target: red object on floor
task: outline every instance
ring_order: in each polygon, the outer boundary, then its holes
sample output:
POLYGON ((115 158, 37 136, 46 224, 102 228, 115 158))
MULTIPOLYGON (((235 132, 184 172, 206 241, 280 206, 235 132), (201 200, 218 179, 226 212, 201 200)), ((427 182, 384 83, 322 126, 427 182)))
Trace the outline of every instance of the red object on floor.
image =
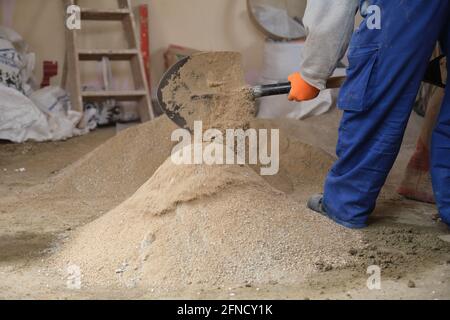
POLYGON ((430 171, 430 151, 427 145, 419 139, 415 152, 407 166, 404 179, 397 190, 397 193, 409 199, 427 203, 435 203, 435 200, 432 187, 430 171))
POLYGON ((417 144, 416 150, 410 161, 408 165, 408 167, 418 171, 429 172, 430 170, 430 151, 428 146, 419 139, 418 143, 417 144))
POLYGON ((50 61, 44 61, 43 64, 43 79, 41 83, 41 89, 50 85, 50 79, 58 74, 58 62, 50 61))
POLYGON ((148 21, 149 17, 148 12, 148 5, 144 4, 139 6, 140 24, 141 50, 143 58, 149 89, 151 92, 151 87, 150 64, 150 51, 149 47, 150 43, 149 38, 149 25, 148 21))

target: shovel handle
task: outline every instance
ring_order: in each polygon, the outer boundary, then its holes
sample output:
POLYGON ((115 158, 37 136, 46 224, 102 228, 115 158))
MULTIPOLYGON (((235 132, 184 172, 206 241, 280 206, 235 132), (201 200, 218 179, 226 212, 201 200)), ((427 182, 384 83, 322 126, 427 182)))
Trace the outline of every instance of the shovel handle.
POLYGON ((265 85, 256 86, 252 88, 253 94, 255 98, 258 98, 268 96, 280 95, 287 94, 291 91, 291 85, 290 81, 285 83, 281 83, 265 85))
MULTIPOLYGON (((285 94, 289 94, 291 87, 291 82, 284 82, 286 83, 281 83, 265 85, 256 86, 251 89, 255 98, 259 98, 267 96, 281 95, 285 94)), ((346 77, 333 77, 328 80, 326 86, 329 89, 340 88, 346 79, 346 77)))

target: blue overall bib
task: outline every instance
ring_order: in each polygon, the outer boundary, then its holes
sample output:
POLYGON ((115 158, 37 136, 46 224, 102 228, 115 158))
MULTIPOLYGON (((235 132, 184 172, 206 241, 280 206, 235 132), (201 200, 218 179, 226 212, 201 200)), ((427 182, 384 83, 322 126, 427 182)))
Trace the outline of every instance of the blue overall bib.
MULTIPOLYGON (((349 61, 348 78, 341 91, 337 106, 344 111, 339 130, 339 139, 337 147, 338 160, 332 168, 325 183, 323 205, 329 217, 338 223, 350 228, 365 228, 369 216, 375 208, 377 198, 397 157, 414 102, 436 43, 440 41, 447 56, 450 52, 450 0, 371 0, 368 5, 377 5, 381 10, 381 29, 373 28, 373 17, 369 13, 352 37, 348 55, 349 61)), ((443 221, 450 225, 450 86, 447 86, 444 103, 433 136, 431 162, 431 170, 436 201, 443 221)))

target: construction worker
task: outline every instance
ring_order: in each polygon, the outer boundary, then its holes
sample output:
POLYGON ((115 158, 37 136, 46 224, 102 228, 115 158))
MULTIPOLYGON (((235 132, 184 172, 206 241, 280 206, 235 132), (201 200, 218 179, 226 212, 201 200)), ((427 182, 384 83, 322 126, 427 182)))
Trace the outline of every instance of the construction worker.
MULTIPOLYGON (((292 87, 289 99, 299 101, 314 99, 324 85, 346 48, 346 40, 358 5, 364 19, 352 36, 348 52, 349 66, 347 72, 348 79, 341 89, 337 106, 344 111, 339 130, 337 153, 338 159, 329 173, 325 183, 324 194, 313 196, 308 203, 308 207, 349 228, 363 228, 367 226, 368 217, 374 210, 377 199, 398 154, 415 99, 436 43, 440 41, 447 57, 450 52, 450 0, 430 1, 413 0, 403 1, 381 0, 362 1, 350 0, 308 0, 305 24, 309 33, 300 72, 289 76, 292 87)), ((435 197, 442 221, 450 226, 450 122, 450 90, 447 85, 446 93, 433 135, 431 150, 431 172, 435 197)))

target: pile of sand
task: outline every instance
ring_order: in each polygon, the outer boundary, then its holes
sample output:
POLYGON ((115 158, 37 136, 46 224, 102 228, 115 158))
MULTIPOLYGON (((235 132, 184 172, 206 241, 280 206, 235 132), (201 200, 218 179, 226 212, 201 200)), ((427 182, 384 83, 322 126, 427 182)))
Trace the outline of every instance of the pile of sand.
POLYGON ((367 257, 372 257, 375 264, 389 267, 409 258, 419 254, 434 253, 425 242, 440 247, 416 234, 408 243, 408 252, 395 251, 402 241, 389 243, 389 254, 385 253, 384 244, 367 246, 367 242, 374 243, 385 238, 385 230, 372 237, 365 232, 349 231, 307 210, 304 204, 310 194, 321 191, 323 180, 333 161, 333 157, 320 149, 303 143, 296 139, 317 139, 324 142, 312 129, 321 130, 295 121, 284 120, 280 121, 255 120, 250 123, 253 128, 280 128, 280 171, 276 176, 260 177, 258 167, 234 166, 175 166, 168 158, 171 149, 170 134, 174 127, 166 117, 123 132, 60 174, 55 180, 54 189, 64 186, 69 195, 92 196, 97 191, 106 197, 116 194, 129 199, 98 219, 76 231, 70 239, 52 259, 52 265, 64 272, 69 264, 81 266, 84 285, 139 287, 158 290, 176 290, 192 284, 226 286, 275 282, 289 284, 301 281, 315 272, 351 265, 367 264, 367 257), (99 160, 104 162, 104 168, 98 169, 99 160), (114 182, 112 176, 121 177, 114 182))
MULTIPOLYGON (((157 290, 175 290, 190 284, 227 285, 242 285, 246 283, 267 283, 273 281, 286 284, 301 281, 324 266, 339 267, 351 264, 353 258, 348 252, 348 248, 361 246, 361 233, 343 229, 324 218, 307 210, 304 205, 289 200, 285 194, 275 189, 247 166, 209 166, 203 165, 175 166, 169 158, 144 185, 129 199, 97 220, 83 227, 54 259, 57 266, 63 270, 69 265, 75 264, 81 268, 84 283, 99 286, 121 285, 125 286, 151 288, 157 290)), ((314 162, 309 169, 314 170, 314 162)))
MULTIPOLYGON (((31 188, 21 193, 19 198, 15 194, 3 199, 1 204, 10 214, 10 219, 17 221, 24 219, 31 225, 41 221, 48 232, 60 232, 90 222, 114 208, 136 192, 154 173, 158 168, 170 155, 174 143, 170 141, 172 131, 178 128, 166 117, 161 117, 151 122, 140 125, 121 132, 73 164, 63 169, 46 183, 31 188), (45 223, 46 219, 53 223, 45 223)), ((310 193, 320 192, 325 175, 332 163, 333 158, 317 148, 311 147, 296 141, 295 136, 302 138, 303 134, 296 131, 300 123, 290 120, 283 120, 283 127, 280 131, 280 170, 277 175, 264 177, 272 186, 291 195, 303 203, 310 193), (310 171, 311 163, 314 169, 310 171)), ((279 121, 266 121, 254 120, 250 125, 259 128, 279 128, 279 121)), ((310 131, 311 127, 305 126, 305 133, 310 131)), ((259 167, 251 167, 259 172, 259 167)))
POLYGON ((153 121, 122 131, 114 137, 64 170, 45 185, 45 192, 55 195, 66 195, 71 197, 96 198, 100 197, 125 199, 136 191, 156 170, 169 156, 174 145, 171 141, 171 132, 177 128, 167 117, 161 117, 153 121))
POLYGON ((163 99, 169 110, 174 111, 183 117, 186 121, 186 128, 193 128, 194 121, 203 120, 203 128, 228 129, 247 127, 249 122, 255 117, 256 109, 253 97, 244 80, 244 72, 242 68, 241 55, 235 52, 209 52, 193 55, 185 65, 180 69, 178 74, 174 75, 169 83, 163 90, 163 99))
MULTIPOLYGON (((177 289, 190 283, 233 284, 300 281, 323 266, 336 267, 352 264, 347 248, 360 242, 360 234, 342 229, 321 217, 308 211, 303 204, 290 200, 286 194, 295 192, 307 195, 321 190, 323 180, 334 159, 320 149, 304 144, 294 138, 288 126, 280 131, 280 172, 274 176, 260 177, 258 166, 216 166, 174 165, 169 157, 173 144, 170 140, 171 131, 175 128, 166 117, 137 127, 121 133, 61 173, 50 186, 56 191, 64 187, 65 193, 89 197, 93 195, 131 197, 116 208, 79 230, 52 260, 59 269, 64 270, 72 263, 81 267, 85 283, 98 286, 121 285, 160 289, 177 289), (106 164, 99 168, 98 162, 106 164)), ((255 120, 250 126, 261 129, 277 128, 276 122, 255 120)))
MULTIPOLYGON (((178 128, 166 116, 121 132, 73 164, 63 170, 44 185, 32 189, 33 193, 41 197, 45 194, 50 194, 54 197, 89 198, 108 198, 123 201, 131 195, 151 177, 162 163, 169 157, 175 144, 170 138, 173 131, 178 128)), ((330 167, 334 158, 318 148, 302 143, 299 139, 311 134, 311 128, 305 124, 299 126, 299 122, 294 120, 262 120, 256 119, 250 122, 250 127, 258 129, 280 129, 280 170, 277 175, 263 177, 273 186, 287 193, 292 192, 296 186, 304 185, 319 191, 324 178, 330 167), (315 170, 310 170, 311 165, 315 165, 315 170)), ((259 171, 259 167, 255 166, 254 169, 259 171)))
MULTIPOLYGON (((319 185, 333 161, 317 148, 311 148, 304 145, 297 146, 295 141, 297 136, 313 145, 323 146, 329 144, 323 138, 319 138, 317 133, 323 131, 306 125, 299 126, 298 121, 290 120, 272 121, 254 119, 255 105, 246 92, 240 53, 230 52, 214 52, 194 55, 181 69, 179 73, 163 91, 166 103, 183 102, 181 113, 192 121, 202 119, 204 130, 212 127, 222 129, 244 128, 249 126, 258 129, 280 129, 281 166, 279 174, 273 177, 267 177, 268 181, 282 191, 291 192, 296 184, 310 185, 319 185), (310 171, 310 162, 314 162, 319 171, 310 171), (210 93, 210 98, 193 99, 193 97, 207 97, 210 93)), ((170 140, 172 132, 178 127, 165 116, 150 122, 124 131, 58 174, 45 185, 45 190, 34 190, 40 197, 44 193, 50 194, 54 197, 82 198, 86 199, 99 198, 115 199, 114 203, 125 200, 150 178, 159 166, 166 160, 175 144, 170 140)))
MULTIPOLYGON (((363 246, 361 233, 341 228, 325 218, 306 209, 304 202, 293 201, 287 194, 293 194, 298 200, 321 190, 323 180, 334 159, 320 149, 300 142, 294 138, 288 124, 280 132, 280 171, 276 176, 260 177, 258 167, 238 166, 176 165, 168 157, 173 145, 169 138, 175 128, 166 118, 126 131, 99 148, 57 177, 52 184, 52 189, 69 193, 74 189, 79 196, 131 197, 111 211, 77 231, 73 237, 53 259, 56 266, 63 270, 70 265, 80 266, 85 283, 97 286, 119 285, 167 290, 176 290, 189 284, 226 285, 241 285, 247 283, 268 283, 272 281, 287 284, 302 281, 311 274, 324 268, 337 268, 354 264, 356 258, 348 253, 350 247, 357 249, 363 246)), ((254 102, 245 86, 239 53, 213 53, 193 56, 164 90, 164 101, 179 110, 190 126, 191 121, 203 119, 203 129, 214 128, 222 129, 253 127, 259 129, 277 129, 277 122, 254 120, 254 102)))
POLYGON ((227 53, 194 57, 165 94, 166 102, 184 100, 182 113, 189 121, 205 119, 204 128, 235 128, 280 129, 280 170, 277 175, 260 177, 258 166, 238 166, 176 165, 168 158, 174 145, 170 138, 176 126, 166 117, 124 131, 63 171, 43 187, 33 190, 39 202, 33 200, 22 214, 49 212, 49 202, 57 215, 46 215, 51 219, 70 221, 70 217, 84 215, 89 223, 76 230, 47 262, 66 277, 67 266, 75 265, 81 268, 83 286, 109 287, 114 286, 137 287, 159 291, 178 290, 190 285, 213 286, 240 286, 248 283, 257 284, 277 283, 289 285, 300 283, 316 272, 349 266, 357 266, 361 259, 384 267, 409 262, 410 257, 441 249, 442 245, 412 232, 405 236, 403 231, 384 229, 371 238, 364 232, 345 229, 306 208, 305 201, 308 196, 322 190, 322 183, 334 159, 317 145, 330 152, 335 142, 332 124, 336 125, 335 116, 330 114, 327 122, 306 124, 288 120, 270 121, 253 120, 254 104, 243 81, 238 55, 227 53), (205 67, 213 72, 204 73, 205 67), (111 210, 103 215, 103 209, 111 210))

